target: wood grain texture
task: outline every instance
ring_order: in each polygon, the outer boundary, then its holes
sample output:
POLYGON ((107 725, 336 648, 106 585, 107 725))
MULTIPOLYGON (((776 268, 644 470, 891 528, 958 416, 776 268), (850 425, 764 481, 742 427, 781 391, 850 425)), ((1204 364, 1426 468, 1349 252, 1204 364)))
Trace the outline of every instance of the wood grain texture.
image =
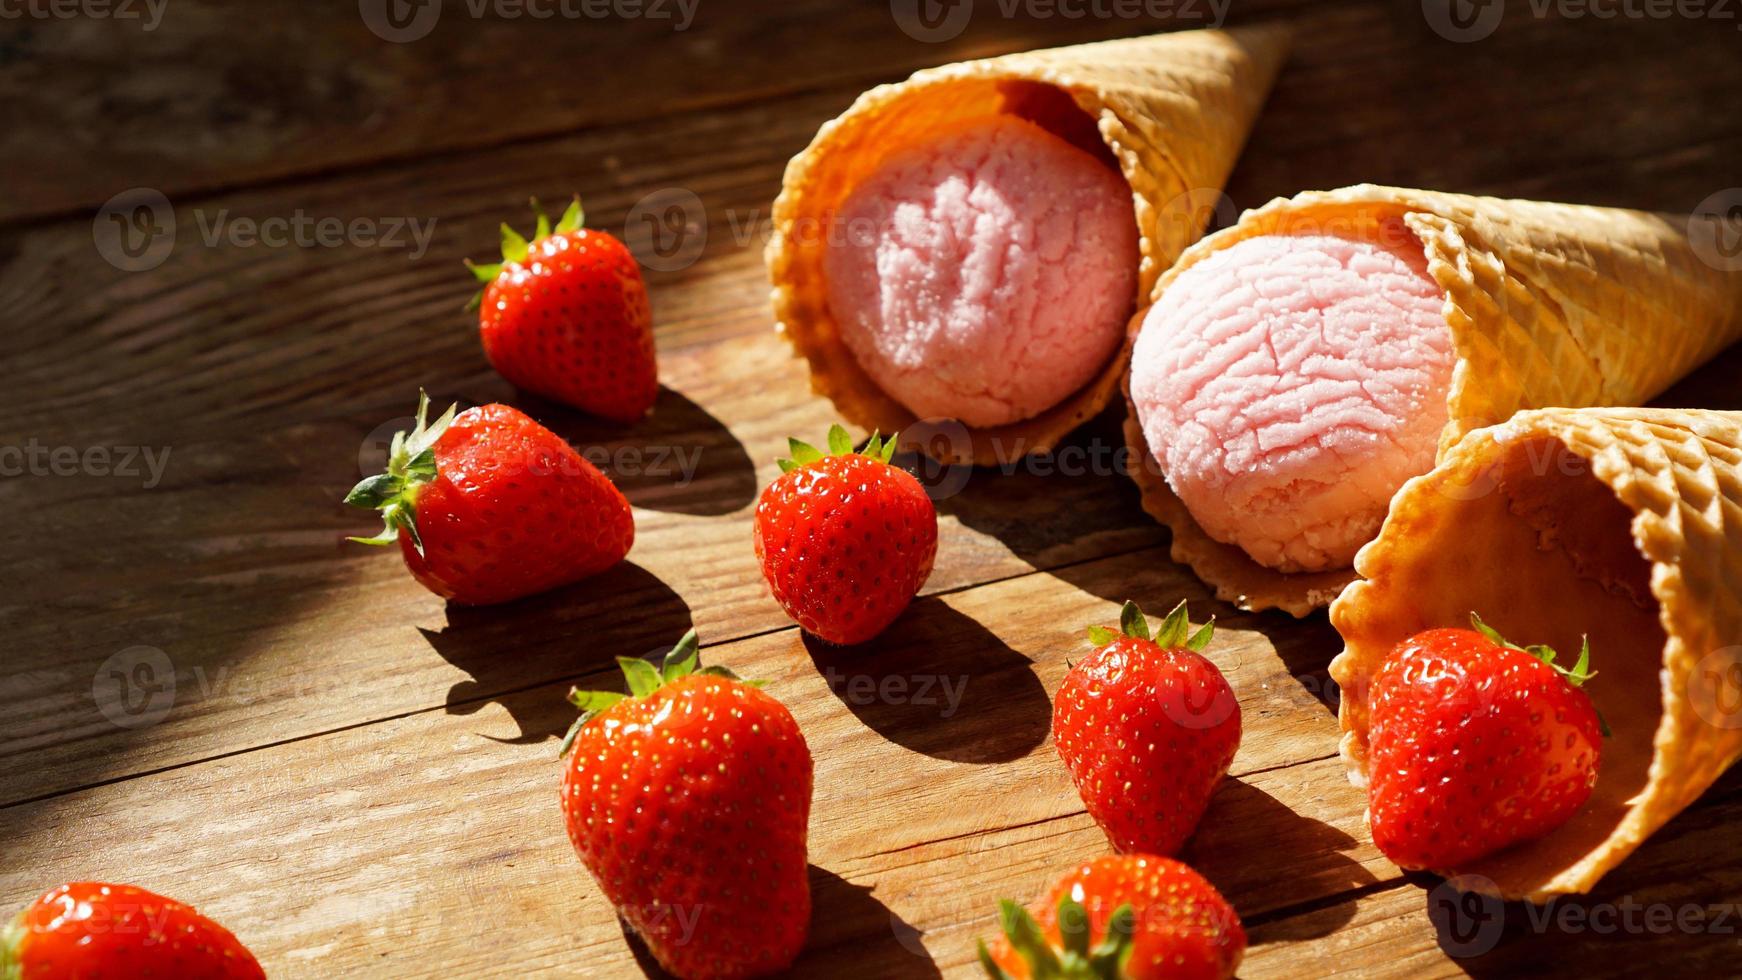
MULTIPOLYGON (((0 21, 0 308, 0 447, 169 450, 162 474, 0 478, 0 629, 8 638, 0 698, 0 906, 70 877, 121 877, 195 902, 234 928, 279 976, 556 972, 633 976, 635 953, 566 845, 555 800, 555 738, 572 717, 561 696, 571 682, 607 683, 610 657, 660 650, 693 623, 715 656, 764 678, 793 708, 819 760, 812 860, 818 912, 800 976, 966 976, 999 897, 1036 896, 1066 863, 1104 851, 1046 740, 1048 704, 1084 626, 1133 596, 1157 613, 1181 597, 1223 621, 1214 649, 1244 704, 1246 743, 1186 856, 1232 896, 1254 934, 1245 975, 1499 973, 1570 966, 1603 977, 1656 961, 1697 973, 1734 972, 1734 940, 1710 929, 1638 936, 1532 925, 1511 907, 1495 950, 1465 958, 1427 910, 1435 880, 1402 875, 1372 849, 1339 762, 1324 666, 1339 644, 1325 621, 1234 614, 1166 558, 1165 540, 1110 465, 1117 419, 1089 425, 1049 471, 977 472, 941 504, 940 562, 925 596, 873 649, 850 655, 806 645, 766 594, 749 547, 750 508, 788 434, 819 434, 832 418, 770 327, 759 249, 784 162, 867 84, 958 57, 1144 32, 1147 22, 981 14, 952 42, 920 45, 893 27, 888 3, 703 1, 693 28, 472 18, 451 2, 424 41, 389 45, 369 32, 352 4, 174 2, 150 36, 118 23, 0 21), (340 543, 368 522, 337 503, 422 387, 436 398, 519 403, 602 462, 635 502, 639 541, 628 565, 591 582, 496 610, 449 609, 410 582, 396 558, 340 543), (516 393, 488 370, 462 305, 470 288, 458 260, 490 251, 498 221, 580 190, 594 225, 620 232, 648 264, 665 389, 652 420, 612 428, 516 393), (166 191, 178 226, 171 254, 157 269, 129 274, 104 262, 89 209, 131 185, 166 191), (241 245, 210 228, 294 216, 415 220, 432 230, 425 247, 241 245), (162 651, 176 684, 163 717, 129 714, 106 663, 139 646, 162 651), (665 261, 649 215, 679 192, 706 237, 690 263, 665 261)), ((1735 182, 1742 123, 1730 104, 1742 76, 1732 24, 1543 18, 1515 3, 1490 39, 1455 45, 1427 29, 1418 4, 1240 2, 1229 19, 1294 18, 1298 44, 1227 191, 1235 205, 1362 180, 1680 211, 1735 182)), ((1624 865, 1590 902, 1722 903, 1742 897, 1734 775, 1624 865)), ((1735 349, 1664 396, 1665 403, 1742 409, 1735 349)))
MULTIPOLYGON (((580 129, 713 109, 848 83, 857 90, 936 63, 1155 30, 1212 26, 1213 6, 1203 1, 1112 20, 1030 13, 1024 5, 969 19, 960 32, 931 44, 914 41, 884 2, 816 0, 435 0, 429 3, 187 0, 156 1, 163 16, 153 19, 13 19, 0 54, 0 102, 12 118, 0 131, 0 157, 19 164, 22 178, 0 185, 0 219, 95 207, 123 189, 146 185, 176 196, 338 168, 422 159, 432 154, 532 140, 580 129), (396 5, 412 15, 389 20, 385 10, 396 5), (87 161, 77 169, 59 165, 71 156, 87 161)), ((1303 0, 1261 0, 1241 4, 1236 20, 1306 8, 1303 0)), ((145 15, 146 2, 127 5, 145 15)))

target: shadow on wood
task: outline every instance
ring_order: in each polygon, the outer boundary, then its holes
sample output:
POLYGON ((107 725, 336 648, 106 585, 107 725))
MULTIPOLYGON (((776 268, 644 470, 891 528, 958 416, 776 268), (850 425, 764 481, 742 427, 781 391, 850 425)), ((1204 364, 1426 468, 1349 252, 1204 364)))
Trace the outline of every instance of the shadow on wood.
POLYGON ((810 868, 813 913, 810 934, 804 951, 786 977, 881 976, 922 979, 942 976, 920 939, 924 933, 898 916, 873 896, 874 886, 855 884, 813 864, 810 868))
POLYGON ((1326 612, 1318 611, 1300 620, 1275 610, 1256 613, 1241 612, 1228 605, 1225 617, 1219 612, 1217 621, 1233 628, 1255 630, 1267 639, 1286 668, 1289 678, 1278 680, 1285 683, 1290 680, 1336 715, 1340 693, 1328 675, 1329 661, 1343 649, 1341 637, 1331 625, 1326 612))
POLYGON ((529 393, 518 391, 511 402, 571 443, 585 457, 605 472, 635 507, 703 516, 717 516, 736 512, 754 501, 757 489, 754 468, 741 442, 707 410, 671 388, 662 386, 650 416, 630 427, 600 419, 529 393))
POLYGON ((963 615, 935 597, 921 597, 879 637, 859 646, 844 649, 805 634, 804 644, 832 693, 872 730, 909 749, 949 761, 981 764, 1007 762, 1024 756, 1045 739, 1050 727, 1051 704, 1029 661, 973 619, 963 615))
MULTIPOLYGON (((1336 894, 1374 883, 1374 876, 1345 853, 1359 846, 1357 841, 1342 830, 1301 814, 1248 781, 1230 778, 1221 783, 1181 858, 1217 885, 1252 928, 1269 920, 1272 914, 1309 895, 1336 894), (1287 883, 1276 881, 1282 870, 1276 861, 1253 859, 1267 854, 1286 864, 1287 883)), ((1310 919, 1310 937, 1325 936, 1348 921, 1355 911, 1351 905, 1341 917, 1310 919)), ((1308 933, 1297 931, 1285 937, 1291 939, 1310 938, 1308 933)), ((1266 935, 1262 942, 1284 937, 1266 935)))
MULTIPOLYGON (((812 903, 812 919, 805 947, 792 967, 776 976, 796 978, 852 975, 900 977, 924 980, 942 976, 920 941, 921 931, 896 915, 873 896, 873 887, 857 885, 813 864, 809 869, 812 903)), ((649 980, 673 980, 672 975, 661 967, 639 935, 620 919, 618 923, 639 968, 649 980)))
POLYGON ((1017 557, 1100 597, 1120 602, 1127 596, 1111 594, 1106 581, 1074 574, 1071 564, 1164 543, 1165 531, 1141 510, 1137 488, 1124 471, 1126 454, 1120 429, 1123 405, 1110 408, 1071 435, 1050 453, 1015 460, 996 467, 942 469, 934 463, 909 457, 909 465, 934 492, 939 515, 953 516, 967 527, 997 539, 1017 557))
POLYGON ((1440 949, 1472 976, 1603 975, 1615 972, 1618 963, 1675 962, 1675 976, 1735 976, 1742 914, 1736 901, 1742 876, 1721 859, 1735 844, 1734 820, 1742 805, 1742 770, 1732 770, 1691 808, 1675 818, 1586 895, 1563 896, 1538 906, 1468 894, 1430 874, 1408 875, 1424 903, 1440 949))
MULTIPOLYGON (((445 702, 450 715, 470 715, 490 701, 497 701, 511 712, 521 733, 505 742, 529 745, 562 735, 572 720, 572 712, 555 714, 536 704, 505 695, 610 668, 616 656, 663 655, 690 626, 690 611, 682 599, 658 578, 628 561, 592 579, 511 603, 485 607, 447 605, 447 627, 439 631, 419 629, 432 648, 447 661, 472 676, 453 685, 445 702)), ((621 686, 620 678, 612 676, 600 682, 614 689, 621 686)))

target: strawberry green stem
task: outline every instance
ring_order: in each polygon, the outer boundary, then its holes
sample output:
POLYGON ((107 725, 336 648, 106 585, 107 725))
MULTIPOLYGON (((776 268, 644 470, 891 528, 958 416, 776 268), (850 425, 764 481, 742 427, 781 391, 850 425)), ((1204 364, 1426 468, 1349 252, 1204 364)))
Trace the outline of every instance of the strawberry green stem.
MULTIPOLYGON (((1129 903, 1119 906, 1108 920, 1103 940, 1091 949, 1089 916, 1084 906, 1067 892, 1060 898, 1055 921, 1060 933, 1060 948, 1053 947, 1029 912, 1017 903, 1006 899, 1000 902, 1001 928, 1011 948, 1027 964, 1030 980, 1115 980, 1123 976, 1134 946, 1135 910, 1129 903)), ((985 944, 981 942, 978 949, 979 961, 992 980, 1011 980, 1010 974, 993 960, 985 944)))
MULTIPOLYGON (((496 280, 507 265, 523 263, 537 244, 554 233, 563 234, 579 231, 584 226, 584 213, 578 193, 553 228, 547 215, 535 197, 530 200, 535 216, 535 227, 533 236, 529 241, 506 223, 500 225, 500 242, 501 262, 479 265, 468 259, 463 261, 476 280, 485 286, 496 280)), ((467 312, 476 311, 482 303, 483 288, 475 293, 466 307, 467 312)))
POLYGON ((361 480, 345 497, 345 504, 380 511, 383 517, 383 531, 372 537, 350 537, 351 542, 381 546, 394 543, 402 532, 406 534, 419 554, 423 555, 423 543, 416 527, 416 500, 421 488, 436 477, 437 468, 433 445, 448 428, 456 414, 457 405, 451 405, 433 425, 427 422, 429 403, 428 394, 420 390, 420 395, 415 428, 409 433, 402 431, 395 434, 390 447, 387 471, 361 480))
POLYGON ((640 658, 618 657, 617 662, 626 679, 628 693, 572 689, 567 697, 570 702, 583 712, 566 733, 559 750, 559 756, 566 756, 582 727, 598 715, 621 701, 647 697, 661 688, 692 674, 722 677, 756 687, 763 686, 763 681, 744 680, 727 668, 719 666, 701 666, 699 660, 699 643, 697 633, 692 627, 664 657, 659 668, 640 658))
POLYGON ((1121 611, 1121 625, 1119 631, 1100 626, 1090 626, 1088 631, 1091 642, 1098 647, 1112 643, 1122 635, 1136 639, 1151 641, 1165 649, 1180 647, 1199 653, 1207 647, 1214 634, 1214 617, 1192 633, 1185 600, 1180 601, 1153 634, 1147 619, 1134 601, 1127 600, 1121 611))
POLYGON ((0 929, 0 980, 21 980, 22 972, 23 948, 28 932, 24 924, 24 912, 21 912, 0 929))
POLYGON ((785 473, 828 457, 858 454, 886 464, 893 458, 897 442, 897 434, 892 434, 886 441, 875 430, 863 450, 855 451, 850 436, 842 425, 836 424, 829 429, 827 443, 830 450, 826 453, 809 444, 794 438, 788 438, 790 457, 777 460, 780 470, 785 473))

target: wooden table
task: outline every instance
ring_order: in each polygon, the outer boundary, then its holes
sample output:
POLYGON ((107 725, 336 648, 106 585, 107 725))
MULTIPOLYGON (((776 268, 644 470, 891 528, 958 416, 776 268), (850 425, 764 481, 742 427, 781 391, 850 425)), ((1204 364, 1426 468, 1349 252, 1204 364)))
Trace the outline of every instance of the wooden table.
MULTIPOLYGON (((93 17, 0 20, 0 308, 5 311, 0 445, 30 453, 1 482, 4 592, 0 592, 0 905, 14 907, 67 878, 124 879, 192 901, 236 930, 277 977, 636 973, 635 952, 564 839, 555 791, 569 685, 613 684, 611 657, 663 649, 693 622, 711 658, 763 678, 797 715, 818 760, 811 840, 816 917, 801 977, 966 976, 999 896, 1032 898, 1067 864, 1105 851, 1048 742, 1049 699, 1084 634, 1131 596, 1158 614, 1183 596, 1222 625, 1213 651, 1244 703, 1246 740, 1187 855, 1239 905, 1253 941, 1242 975, 1740 972, 1739 916, 1665 932, 1541 921, 1519 905, 1473 944, 1429 905, 1436 879, 1401 873, 1373 849, 1335 751, 1337 729, 1324 669, 1339 643, 1324 619, 1238 614, 1174 564, 1127 481, 1109 471, 978 473, 940 506, 940 561, 922 599, 872 648, 843 654, 807 643, 765 592, 749 544, 751 506, 788 434, 819 436, 832 417, 771 327, 760 250, 784 162, 862 89, 935 62, 1199 23, 1065 16, 983 2, 960 36, 938 44, 907 37, 883 2, 703 0, 687 30, 655 17, 537 21, 450 4, 424 38, 390 44, 350 2, 173 0, 157 24, 93 17), (638 541, 627 565, 589 583, 499 609, 449 608, 414 584, 394 557, 340 542, 370 523, 338 502, 424 385, 438 401, 515 401, 606 462, 636 505, 638 541), (519 396, 488 369, 463 306, 471 288, 458 260, 490 253, 500 219, 525 224, 528 195, 558 202, 574 190, 648 262, 665 389, 649 423, 622 430, 519 396), (167 255, 116 256, 119 228, 97 213, 113 194, 140 186, 161 192, 176 226, 167 255), (654 234, 674 200, 707 225, 705 243, 654 234), (372 239, 409 218, 432 236, 372 239), (320 218, 347 224, 321 241, 320 218)), ((1489 38, 1458 44, 1434 33, 1418 4, 1267 0, 1238 4, 1228 21, 1294 20, 1300 38, 1228 190, 1242 208, 1302 189, 1369 181, 1681 211, 1742 180, 1742 37, 1735 19, 1544 17, 1515 2, 1489 38)), ((1636 854, 1577 909, 1721 905, 1742 900, 1742 780, 1732 776, 1636 854)), ((1668 403, 1742 408, 1735 350, 1666 397, 1668 403)), ((1110 417, 1071 440, 1092 461, 1117 444, 1110 417)))

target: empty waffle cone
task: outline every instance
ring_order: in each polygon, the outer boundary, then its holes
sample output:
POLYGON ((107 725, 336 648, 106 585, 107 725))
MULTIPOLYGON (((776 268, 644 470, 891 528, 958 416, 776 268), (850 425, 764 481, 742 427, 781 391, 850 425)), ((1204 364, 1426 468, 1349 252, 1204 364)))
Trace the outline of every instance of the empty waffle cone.
POLYGON ((831 399, 845 419, 868 430, 903 433, 902 443, 947 463, 991 464, 1046 450, 1112 400, 1124 371, 1123 351, 1089 384, 1035 417, 991 429, 950 428, 943 438, 914 426, 917 418, 870 379, 843 341, 828 305, 824 261, 834 216, 853 189, 893 153, 920 141, 994 114, 1015 114, 1115 163, 1132 190, 1141 259, 1135 309, 1161 274, 1201 232, 1284 57, 1287 32, 1277 27, 1190 31, 1021 53, 921 70, 906 81, 866 91, 846 112, 822 127, 808 148, 789 163, 773 212, 773 234, 766 253, 777 326, 809 364, 814 391, 831 399))
POLYGON ((1575 650, 1588 633, 1597 677, 1584 688, 1610 725, 1593 797, 1570 822, 1542 839, 1521 844, 1463 867, 1431 870, 1468 876, 1461 885, 1509 898, 1541 900, 1556 894, 1584 892, 1699 795, 1742 753, 1742 412, 1639 409, 1550 409, 1523 412, 1504 424, 1475 431, 1444 453, 1434 471, 1410 481, 1396 494, 1381 533, 1356 556, 1358 579, 1331 606, 1331 620, 1346 644, 1329 669, 1341 689, 1342 754, 1356 783, 1365 784, 1370 681, 1396 643, 1427 628, 1468 625, 1472 610, 1514 641, 1575 650))
MULTIPOLYGON (((1623 210, 1361 185, 1273 201, 1191 247, 1156 284, 1156 297, 1186 268, 1242 240, 1268 234, 1382 235, 1382 223, 1399 221, 1422 242, 1431 277, 1446 294, 1444 309, 1457 359, 1449 386, 1449 421, 1438 444, 1440 458, 1470 430, 1506 420, 1523 408, 1641 405, 1742 337, 1742 276, 1703 259, 1690 235, 1689 218, 1623 210)), ((1173 530, 1172 558, 1187 564, 1225 600, 1249 610, 1279 608, 1299 617, 1328 604, 1355 575, 1351 569, 1286 574, 1257 563, 1238 547, 1209 538, 1170 489, 1136 419, 1127 384, 1128 414, 1124 430, 1146 510, 1173 530)), ((1130 324, 1132 341, 1142 326, 1141 312, 1130 324)))

